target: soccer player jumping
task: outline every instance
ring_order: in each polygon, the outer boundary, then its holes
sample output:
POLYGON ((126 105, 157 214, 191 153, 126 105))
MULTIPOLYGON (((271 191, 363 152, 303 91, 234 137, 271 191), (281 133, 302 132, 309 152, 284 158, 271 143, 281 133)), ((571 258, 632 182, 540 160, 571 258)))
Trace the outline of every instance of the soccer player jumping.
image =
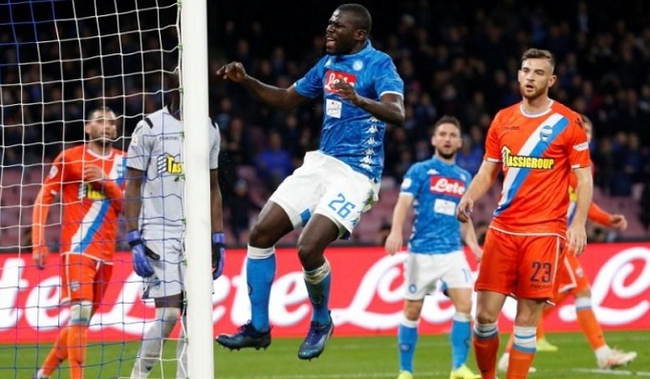
POLYGON ((325 248, 332 242, 340 238, 347 238, 360 220, 361 214, 369 209, 377 199, 384 160, 383 142, 387 122, 401 127, 404 120, 403 85, 390 56, 373 48, 368 38, 371 28, 371 16, 366 8, 357 4, 345 4, 338 7, 330 17, 326 31, 326 53, 306 75, 287 89, 264 84, 248 75, 240 62, 232 62, 219 69, 217 75, 240 84, 265 103, 278 108, 289 109, 322 95, 324 112, 319 150, 307 152, 303 164, 278 187, 262 210, 250 233, 247 250, 246 273, 252 312, 251 321, 240 328, 236 333, 218 335, 216 342, 230 349, 269 347, 271 340, 271 325, 269 319, 269 299, 276 268, 275 245, 279 239, 296 228, 304 227, 298 241, 298 255, 304 271, 305 282, 313 310, 309 331, 298 352, 299 359, 311 359, 321 355, 334 328, 329 309, 331 275, 330 266, 324 255, 325 248))
POLYGON ((86 144, 63 150, 55 159, 35 202, 33 213, 32 237, 33 241, 33 259, 41 270, 46 263, 49 254, 45 233, 49 208, 56 195, 60 194, 63 208, 62 231, 60 250, 61 262, 61 304, 70 306, 70 320, 60 333, 57 340, 34 378, 39 379, 48 379, 61 362, 69 359, 70 375, 72 379, 83 379, 83 367, 85 359, 88 323, 100 304, 110 280, 123 195, 122 184, 125 171, 123 152, 111 146, 117 135, 117 119, 115 113, 107 107, 100 107, 91 112, 84 129, 89 139, 86 144))
POLYGON ((561 261, 565 243, 570 247, 566 253, 580 255, 586 246, 585 224, 593 189, 588 141, 580 115, 548 96, 549 89, 558 78, 553 74, 555 62, 552 54, 547 50, 529 49, 523 54, 518 75, 522 101, 498 112, 489 128, 486 140, 484 161, 458 206, 457 216, 461 222, 468 222, 474 204, 493 184, 500 170, 504 173, 502 193, 486 236, 483 257, 475 287, 477 294, 477 308, 473 341, 477 363, 483 379, 495 379, 499 344, 498 318, 507 296, 512 295, 517 299, 517 310, 514 322, 514 344, 511 352, 506 379, 526 378, 536 351, 536 328, 546 302, 553 298, 558 266, 561 261), (568 189, 572 170, 577 178, 577 199, 575 215, 567 230, 568 189))

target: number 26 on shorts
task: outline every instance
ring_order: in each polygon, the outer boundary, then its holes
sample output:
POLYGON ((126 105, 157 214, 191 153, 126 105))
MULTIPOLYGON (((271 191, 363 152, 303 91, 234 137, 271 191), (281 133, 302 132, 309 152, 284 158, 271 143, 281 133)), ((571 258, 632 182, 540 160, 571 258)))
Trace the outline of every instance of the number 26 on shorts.
POLYGON ((347 218, 352 211, 356 208, 356 205, 346 200, 345 196, 341 193, 338 193, 337 197, 329 202, 328 207, 332 210, 336 212, 341 218, 347 218))

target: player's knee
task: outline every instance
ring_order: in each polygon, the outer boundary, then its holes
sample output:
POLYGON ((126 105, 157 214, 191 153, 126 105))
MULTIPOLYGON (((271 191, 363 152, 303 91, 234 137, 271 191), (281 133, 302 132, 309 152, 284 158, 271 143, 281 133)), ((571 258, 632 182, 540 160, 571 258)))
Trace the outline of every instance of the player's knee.
POLYGON ((253 246, 259 248, 268 248, 274 246, 278 239, 278 238, 272 228, 266 224, 256 223, 250 231, 248 241, 248 245, 253 246))
POLYGON ((405 319, 411 321, 416 321, 419 319, 420 315, 420 308, 416 307, 405 307, 404 311, 403 309, 403 314, 405 319))
POLYGON ((70 324, 77 325, 84 324, 88 324, 90 320, 92 313, 93 307, 92 302, 85 300, 84 300, 71 304, 70 311, 70 324))
POLYGON ((320 266, 321 262, 323 258, 323 249, 319 248, 319 245, 310 241, 302 239, 298 243, 298 255, 300 260, 303 267, 307 269, 320 266))
POLYGON ((591 292, 590 288, 583 288, 576 292, 575 295, 576 298, 591 298, 591 292))
POLYGON ((476 321, 480 324, 492 324, 497 322, 498 320, 499 312, 493 312, 489 310, 485 309, 477 309, 476 316, 476 321))
POLYGON ((461 299, 455 302, 455 308, 458 313, 469 314, 471 311, 472 306, 472 302, 470 298, 466 299, 461 299))

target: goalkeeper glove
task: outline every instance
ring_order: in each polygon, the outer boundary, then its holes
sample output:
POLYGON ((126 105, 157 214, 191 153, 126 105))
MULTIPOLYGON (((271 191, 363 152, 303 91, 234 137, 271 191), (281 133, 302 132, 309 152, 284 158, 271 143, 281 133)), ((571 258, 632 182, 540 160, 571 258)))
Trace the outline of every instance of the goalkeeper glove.
POLYGON ((225 263, 225 236, 223 232, 216 232, 212 234, 212 274, 213 280, 215 280, 222 275, 224 269, 225 263))
POLYGON ((138 276, 145 278, 153 275, 154 271, 148 259, 159 260, 160 256, 145 246, 145 245, 138 230, 133 230, 127 233, 127 239, 131 248, 132 258, 132 262, 134 270, 138 276))

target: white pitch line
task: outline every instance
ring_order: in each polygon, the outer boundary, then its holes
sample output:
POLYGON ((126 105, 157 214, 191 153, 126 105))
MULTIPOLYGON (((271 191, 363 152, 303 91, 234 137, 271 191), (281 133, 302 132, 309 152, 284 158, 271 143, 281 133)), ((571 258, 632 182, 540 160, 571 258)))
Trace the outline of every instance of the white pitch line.
POLYGON ((586 373, 597 374, 607 375, 624 376, 631 376, 650 377, 650 372, 639 371, 619 370, 594 369, 589 369, 577 368, 571 370, 574 372, 586 373))
MULTIPOLYGON (((394 378, 397 373, 370 373, 338 374, 320 374, 302 375, 298 374, 294 375, 283 375, 261 376, 252 376, 243 378, 241 377, 225 377, 222 379, 328 379, 351 378, 355 379, 376 378, 394 378)), ((432 372, 418 372, 418 376, 429 377, 435 377, 449 375, 448 371, 443 372, 437 371, 432 372)))

